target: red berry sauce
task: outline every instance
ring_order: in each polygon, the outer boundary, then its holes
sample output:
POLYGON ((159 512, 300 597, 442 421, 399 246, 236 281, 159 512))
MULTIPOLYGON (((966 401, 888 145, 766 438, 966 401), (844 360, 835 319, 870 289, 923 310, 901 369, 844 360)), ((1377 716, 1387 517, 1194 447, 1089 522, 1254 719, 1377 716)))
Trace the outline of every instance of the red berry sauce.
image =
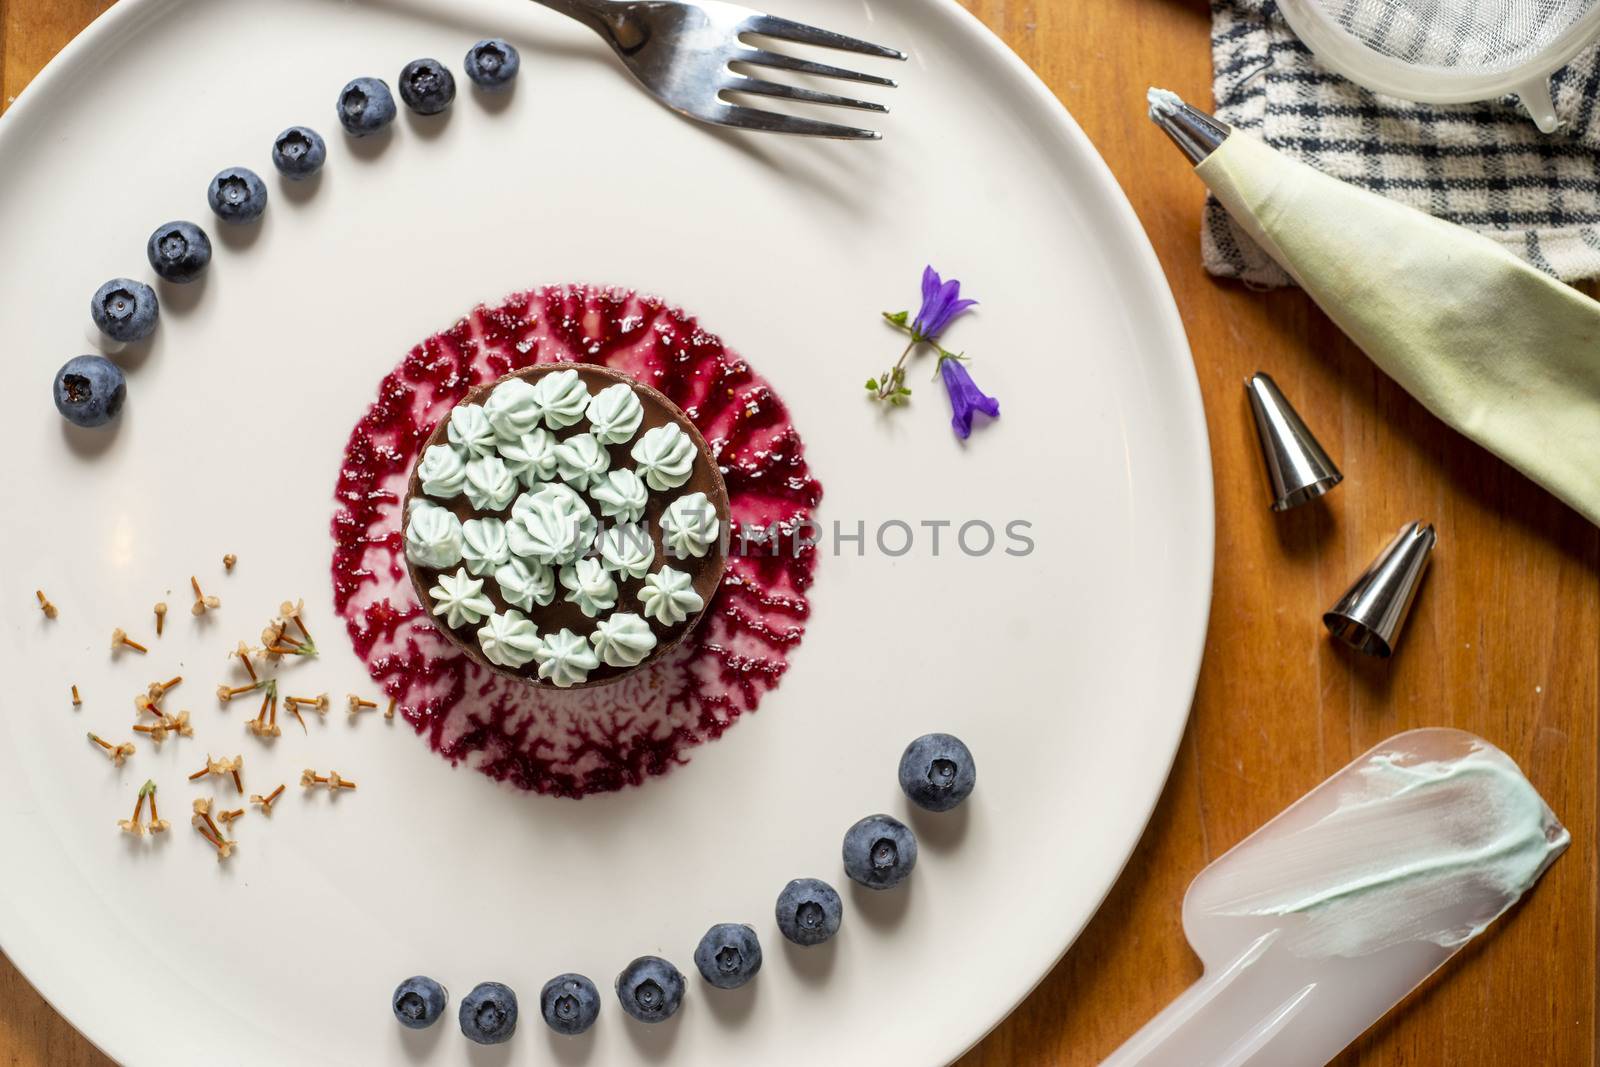
POLYGON ((778 683, 804 633, 815 555, 799 537, 781 537, 779 550, 754 545, 741 556, 739 529, 802 528, 823 493, 805 461, 803 444, 775 390, 735 353, 681 310, 631 292, 560 286, 517 294, 498 307, 479 307, 452 328, 417 345, 380 384, 377 398, 349 436, 337 485, 332 572, 335 602, 358 654, 406 719, 443 756, 523 789, 575 798, 634 785, 686 761, 689 748, 717 737, 778 683), (447 644, 422 612, 404 567, 401 504, 413 463, 434 426, 470 388, 528 365, 576 360, 615 368, 662 392, 686 412, 712 446, 728 486, 734 531, 728 572, 702 624, 666 660, 608 686, 566 693, 536 689, 487 672, 447 644))

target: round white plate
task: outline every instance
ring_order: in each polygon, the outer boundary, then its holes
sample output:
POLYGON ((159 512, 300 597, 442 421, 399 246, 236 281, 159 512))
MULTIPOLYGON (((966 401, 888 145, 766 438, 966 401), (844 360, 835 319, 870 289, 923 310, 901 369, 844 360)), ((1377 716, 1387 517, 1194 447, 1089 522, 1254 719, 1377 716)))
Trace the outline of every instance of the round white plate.
POLYGON ((0 124, 0 392, 8 401, 0 708, 0 944, 52 1003, 123 1063, 455 1063, 930 1064, 955 1057, 1006 1014, 1072 942, 1116 877, 1154 805, 1182 731, 1204 639, 1213 533, 1207 440, 1183 332, 1156 261, 1125 199, 1070 117, 1011 53, 953 2, 813 0, 790 13, 912 52, 893 91, 882 144, 836 144, 714 132, 675 118, 637 90, 594 37, 546 10, 505 0, 123 0, 56 60, 0 124), (567 280, 645 288, 687 308, 753 362, 787 399, 826 493, 820 519, 869 529, 868 546, 821 559, 807 637, 762 708, 664 779, 579 803, 520 794, 441 761, 401 724, 337 713, 264 747, 213 697, 231 642, 254 636, 282 598, 303 596, 326 655, 303 669, 297 689, 374 692, 331 613, 328 524, 343 440, 407 347, 505 291, 567 280), (130 402, 115 434, 67 433, 47 397, 58 364, 91 346, 86 301, 107 277, 149 277, 142 245, 157 223, 184 216, 206 223, 218 244, 207 282, 169 302, 150 350, 129 361, 130 402), (402 119, 383 150, 354 152, 332 120, 343 81, 436 54, 456 68, 470 43, 494 32, 513 38, 525 54, 521 87, 498 109, 464 92, 443 125, 402 119), (860 394, 900 347, 877 313, 913 305, 925 262, 961 279, 983 306, 949 333, 1005 414, 960 448, 926 358, 913 369, 914 405, 883 419, 860 394), (422 1035, 401 1032, 387 1006, 395 982, 421 971, 461 995, 481 979, 505 980, 522 994, 522 1030, 500 1050, 470 1048, 451 1017, 422 1035), (978 792, 959 815, 911 816, 894 780, 901 747, 931 729, 962 734, 981 766, 978 792), (274 817, 238 823, 239 854, 222 865, 187 824, 190 799, 232 790, 185 781, 207 754, 244 753, 247 792, 291 783, 274 817), (880 809, 910 819, 925 845, 909 889, 875 896, 845 889, 838 842, 851 821, 880 809), (134 694, 150 679, 180 673, 197 732, 114 768, 83 736, 130 737, 134 694), (969 557, 923 532, 911 554, 885 557, 869 533, 892 520, 1031 522, 1032 554, 969 557), (692 976, 678 1019, 652 1030, 624 1019, 609 990, 620 967, 645 952, 666 955, 692 976), (781 942, 771 912, 780 886, 804 874, 839 883, 848 913, 833 945, 805 953, 781 942), (710 991, 692 971, 691 949, 710 923, 751 921, 768 951, 760 979, 739 994, 710 991), (608 995, 599 1025, 585 1040, 554 1040, 537 1017, 538 987, 561 970, 588 972, 608 995), (215 170, 238 163, 267 175, 274 199, 259 232, 229 232, 209 219, 203 191, 215 170), (330 134, 330 160, 319 188, 293 197, 270 171, 270 138, 293 122, 330 134), (149 776, 175 829, 162 841, 125 840, 115 827, 149 776), (302 767, 337 768, 361 787, 334 800, 295 785, 302 767), (191 573, 224 600, 200 625, 187 614, 191 573), (149 657, 108 655, 114 625, 151 640, 149 657), (161 641, 151 634, 156 599, 175 605, 161 641), (38 586, 61 607, 52 623, 31 605, 38 586))

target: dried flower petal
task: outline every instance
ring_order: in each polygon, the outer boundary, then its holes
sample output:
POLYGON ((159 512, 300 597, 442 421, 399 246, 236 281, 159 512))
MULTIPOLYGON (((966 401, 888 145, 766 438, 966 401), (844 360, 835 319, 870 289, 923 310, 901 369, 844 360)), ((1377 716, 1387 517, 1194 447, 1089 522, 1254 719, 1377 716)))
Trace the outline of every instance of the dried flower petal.
POLYGON ((123 629, 115 628, 112 635, 111 646, 113 653, 117 652, 124 648, 128 648, 143 654, 149 652, 145 646, 131 639, 123 629))
POLYGON ((273 805, 286 789, 286 785, 281 784, 265 797, 255 794, 250 797, 250 802, 260 806, 264 815, 270 816, 273 805))

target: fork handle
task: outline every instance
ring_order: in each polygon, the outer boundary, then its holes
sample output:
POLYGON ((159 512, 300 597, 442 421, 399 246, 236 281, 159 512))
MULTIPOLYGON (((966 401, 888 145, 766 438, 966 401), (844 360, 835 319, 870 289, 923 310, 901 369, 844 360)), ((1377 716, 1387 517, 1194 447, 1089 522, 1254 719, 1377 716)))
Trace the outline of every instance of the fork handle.
POLYGON ((602 36, 619 53, 626 55, 642 46, 648 39, 648 25, 634 14, 635 3, 622 0, 532 0, 536 3, 567 16, 587 26, 602 36))

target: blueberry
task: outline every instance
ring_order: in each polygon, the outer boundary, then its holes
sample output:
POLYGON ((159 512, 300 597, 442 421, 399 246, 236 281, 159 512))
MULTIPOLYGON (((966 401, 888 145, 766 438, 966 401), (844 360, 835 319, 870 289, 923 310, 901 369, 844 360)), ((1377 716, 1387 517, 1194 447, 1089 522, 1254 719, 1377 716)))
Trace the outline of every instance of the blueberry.
POLYGON ((393 1012, 400 1023, 410 1029, 425 1029, 432 1026, 443 1015, 448 999, 448 992, 436 981, 426 976, 415 976, 405 980, 395 989, 393 997, 393 1012))
POLYGON ((591 979, 579 974, 568 973, 560 975, 546 983, 540 994, 541 1011, 545 1021, 555 1032, 567 1036, 578 1036, 590 1029, 597 1019, 601 1005, 599 992, 591 979))
POLYGON ((242 224, 253 222, 260 218, 267 205, 268 193, 265 185, 258 175, 246 168, 236 167, 221 171, 213 178, 208 191, 208 199, 213 212, 225 222, 242 224))
POLYGON ((496 38, 480 41, 469 50, 464 61, 464 69, 469 79, 483 89, 497 91, 509 88, 520 71, 520 55, 516 48, 505 40, 496 38))
POLYGON ((456 95, 455 81, 452 73, 435 59, 426 58, 413 61, 403 68, 399 81, 400 94, 407 106, 415 112, 424 115, 434 115, 442 112, 450 106, 456 95))
POLYGON ((710 929, 701 940, 694 954, 695 964, 706 981, 718 989, 734 989, 742 986, 755 977, 762 964, 762 953, 756 933, 750 926, 741 924, 718 924, 710 929))
POLYGON ((63 417, 73 424, 82 427, 100 427, 118 418, 126 397, 125 379, 121 369, 101 355, 84 355, 69 360, 58 372, 54 380, 53 391, 56 406, 63 417))
POLYGON ((211 259, 212 247, 209 238, 201 228, 191 222, 181 220, 168 223, 154 231, 147 245, 147 256, 152 268, 161 278, 174 283, 188 283, 194 281, 205 271, 211 259))
POLYGON ((326 143, 318 133, 306 127, 296 126, 284 130, 275 140, 272 152, 273 163, 283 176, 291 180, 302 180, 310 177, 319 171, 326 161, 326 143))
POLYGON ((905 824, 887 815, 878 814, 866 817, 854 824, 845 834, 842 850, 845 871, 853 881, 870 889, 881 890, 892 888, 910 876, 916 864, 918 845, 915 835, 905 824))
POLYGON ((664 1021, 676 1013, 681 1006, 685 990, 685 976, 670 963, 658 957, 644 956, 633 961, 616 979, 616 991, 623 1010, 632 1018, 645 1023, 656 1023, 664 1021))
POLYGON ((379 79, 363 77, 350 81, 340 93, 337 109, 339 118, 344 129, 353 136, 364 137, 377 133, 393 121, 397 112, 395 102, 387 84, 379 79))
POLYGON ((459 1023, 464 1035, 478 1044, 489 1045, 503 1043, 514 1035, 518 1018, 518 1005, 515 993, 505 985, 495 982, 484 982, 473 988, 463 999, 458 1010, 459 1023))
POLYGON ((153 289, 142 283, 121 277, 108 282, 99 288, 92 298, 90 310, 95 324, 108 337, 117 342, 135 342, 145 339, 154 331, 159 313, 159 303, 153 289))
POLYGON ((936 812, 948 811, 962 803, 972 792, 975 786, 976 770, 971 752, 963 742, 949 734, 935 733, 920 737, 909 744, 901 759, 898 774, 901 787, 909 799, 919 807, 936 812))
POLYGON ((776 908, 777 923, 782 934, 793 943, 808 947, 822 944, 832 938, 839 930, 842 919, 842 902, 836 890, 829 884, 817 879, 804 878, 790 881, 778 898, 776 908))

